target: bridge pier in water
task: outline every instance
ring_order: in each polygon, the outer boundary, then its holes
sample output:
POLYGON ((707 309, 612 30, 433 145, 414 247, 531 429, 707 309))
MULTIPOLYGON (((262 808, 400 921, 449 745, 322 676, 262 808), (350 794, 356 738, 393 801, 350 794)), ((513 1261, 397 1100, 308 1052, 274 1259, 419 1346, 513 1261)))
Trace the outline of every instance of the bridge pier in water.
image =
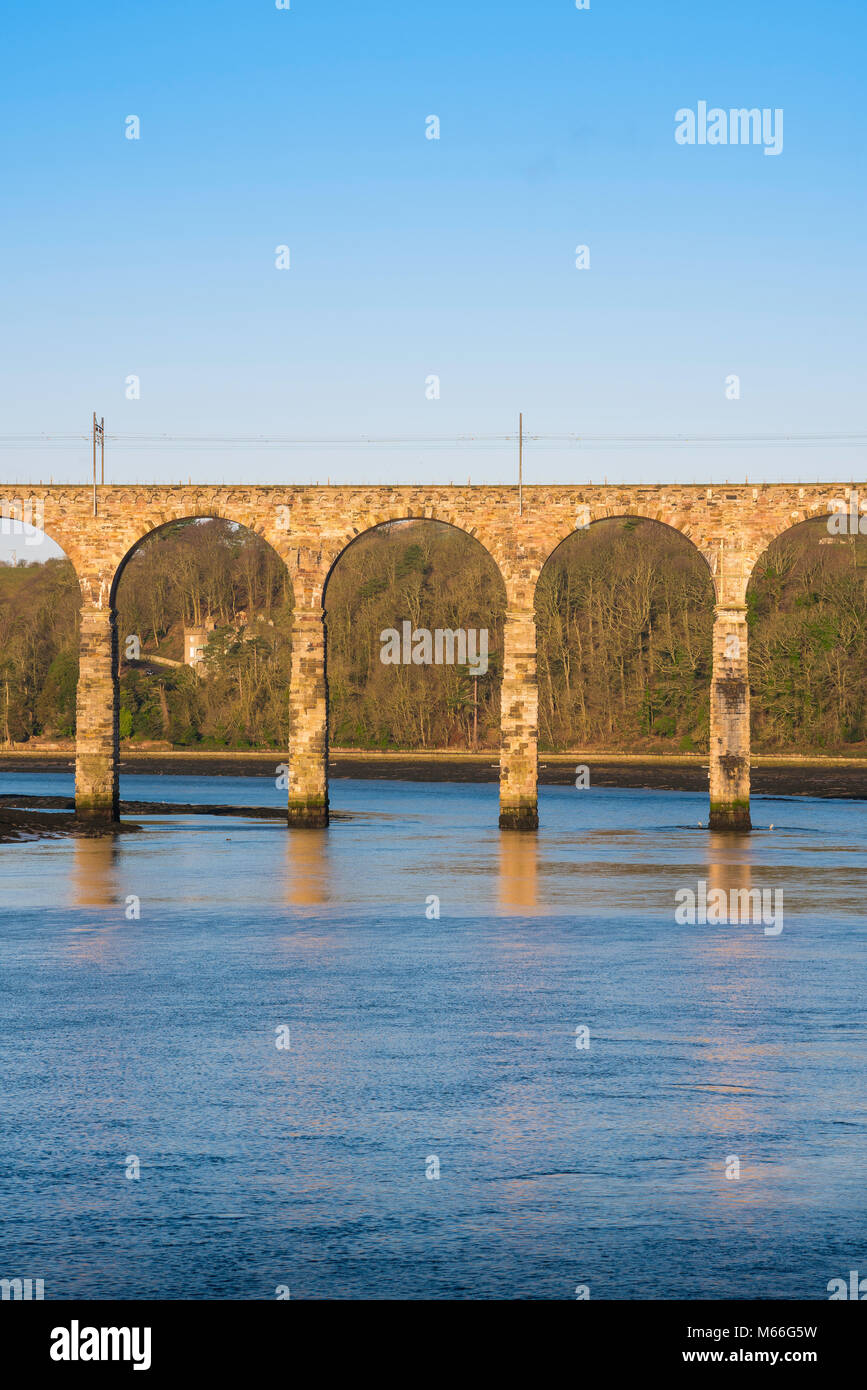
POLYGON ((290 703, 290 734, 288 819, 289 826, 301 828, 324 828, 329 822, 327 772, 328 747, 325 621, 322 606, 297 610, 294 616, 289 699, 290 703))
POLYGON ((109 824, 119 819, 118 657, 116 615, 112 608, 83 607, 80 616, 79 671, 77 693, 77 717, 75 791, 76 814, 80 817, 109 824))
POLYGON ((709 829, 749 831, 751 827, 750 806, 750 711, 746 609, 744 605, 718 605, 714 612, 713 647, 713 669, 710 696, 710 751, 709 774, 710 806, 709 829))
POLYGON ((537 782, 538 696, 536 665, 536 630, 533 606, 529 610, 507 611, 504 629, 503 671, 501 695, 500 815, 499 827, 510 830, 536 830, 538 826, 537 782))

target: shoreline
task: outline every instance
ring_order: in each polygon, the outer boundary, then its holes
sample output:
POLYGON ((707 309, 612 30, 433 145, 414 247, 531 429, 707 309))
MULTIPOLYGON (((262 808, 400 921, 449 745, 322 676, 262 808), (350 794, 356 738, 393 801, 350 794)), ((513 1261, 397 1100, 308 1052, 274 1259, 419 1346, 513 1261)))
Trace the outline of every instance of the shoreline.
MULTIPOLYGON (((588 766, 590 787, 707 792, 708 782, 708 755, 691 753, 663 754, 609 752, 577 749, 568 753, 540 753, 539 758, 539 785, 572 785, 577 765, 588 766)), ((438 750, 387 752, 332 748, 328 768, 329 780, 348 778, 426 782, 497 783, 500 776, 496 751, 470 752, 438 750)), ((867 799, 867 757, 795 756, 788 754, 758 754, 751 759, 752 793, 758 796, 811 796, 846 799, 867 799)), ((123 751, 120 757, 120 773, 125 776, 259 776, 272 774, 287 755, 276 750, 245 752, 169 750, 123 751)), ((75 751, 71 749, 0 750, 0 783, 4 772, 73 772, 75 751)))
MULTIPOLYGON (((287 758, 287 751, 278 749, 255 749, 245 750, 121 747, 120 764, 182 761, 267 763, 287 758)), ((329 749, 329 761, 392 762, 490 763, 497 765, 498 749, 476 751, 442 748, 415 750, 392 750, 345 748, 334 746, 329 749)), ((539 751, 539 761, 565 765, 581 759, 614 764, 707 765, 707 752, 627 752, 616 750, 577 747, 572 750, 551 752, 539 751)), ((862 755, 774 753, 752 753, 751 766, 776 765, 854 766, 867 768, 867 749, 862 755)), ((57 745, 0 747, 0 769, 3 763, 74 763, 75 746, 57 745)))

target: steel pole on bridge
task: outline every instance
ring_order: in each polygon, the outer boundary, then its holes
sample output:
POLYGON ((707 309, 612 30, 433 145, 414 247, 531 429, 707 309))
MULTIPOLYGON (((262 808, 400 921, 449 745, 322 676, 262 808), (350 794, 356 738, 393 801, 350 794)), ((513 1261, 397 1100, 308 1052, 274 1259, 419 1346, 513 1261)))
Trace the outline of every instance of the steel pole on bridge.
POLYGON ((92 510, 95 517, 98 513, 97 490, 97 442, 99 442, 101 467, 100 472, 100 483, 104 485, 104 416, 98 422, 95 412, 93 412, 92 421, 92 510))

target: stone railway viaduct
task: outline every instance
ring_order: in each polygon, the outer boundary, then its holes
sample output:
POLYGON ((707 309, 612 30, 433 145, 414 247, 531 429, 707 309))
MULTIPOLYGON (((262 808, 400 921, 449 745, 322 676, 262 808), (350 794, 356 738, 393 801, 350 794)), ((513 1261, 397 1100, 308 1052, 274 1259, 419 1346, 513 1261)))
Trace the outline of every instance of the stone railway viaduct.
MULTIPOLYGON (((126 560, 141 541, 163 525, 179 519, 216 517, 243 525, 264 538, 285 561, 295 591, 291 680, 288 819, 291 825, 320 827, 328 824, 326 641, 323 600, 329 573, 347 546, 369 529, 393 520, 430 519, 448 523, 475 537, 497 564, 507 593, 501 705, 500 826, 505 829, 537 828, 537 694, 534 591, 544 563, 572 532, 603 518, 638 517, 661 522, 686 536, 707 563, 715 589, 710 727, 710 827, 749 830, 750 738, 746 589, 756 561, 773 539, 800 522, 828 513, 832 499, 850 498, 850 484, 526 486, 520 510, 515 486, 99 486, 96 516, 91 488, 82 486, 32 487, 26 499, 44 532, 62 548, 76 569, 82 593, 77 721, 76 805, 79 815, 112 821, 118 819, 118 644, 115 613, 115 591, 126 560)), ((21 496, 21 489, 0 486, 0 496, 21 496)))

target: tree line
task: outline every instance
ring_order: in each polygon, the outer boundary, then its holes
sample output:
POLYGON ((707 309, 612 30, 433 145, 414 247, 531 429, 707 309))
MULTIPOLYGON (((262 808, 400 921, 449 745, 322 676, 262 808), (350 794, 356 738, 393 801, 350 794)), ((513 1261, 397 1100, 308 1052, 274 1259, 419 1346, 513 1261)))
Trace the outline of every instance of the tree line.
MULTIPOLYGON (((654 522, 627 519, 602 521, 568 538, 547 564, 536 589, 540 745, 542 749, 707 750, 713 589, 704 561, 681 536, 654 522)), ((338 561, 326 590, 331 745, 366 748, 497 748, 505 592, 494 562, 472 538, 442 523, 392 523, 357 539, 338 561), (488 629, 488 670, 474 677, 465 665, 382 664, 380 635, 407 620, 417 629, 488 629)), ((132 554, 117 585, 122 737, 133 741, 158 740, 189 748, 282 748, 288 744, 293 596, 290 581, 279 558, 261 538, 223 521, 177 522, 154 534, 132 554), (183 665, 183 626, 213 624, 200 670, 183 665), (139 638, 139 657, 125 639, 139 638)), ((867 537, 829 537, 822 519, 796 528, 774 543, 759 562, 748 594, 753 740, 756 751, 863 751, 867 736, 867 537)), ((0 741, 74 737, 79 592, 68 561, 0 566, 0 741)))

